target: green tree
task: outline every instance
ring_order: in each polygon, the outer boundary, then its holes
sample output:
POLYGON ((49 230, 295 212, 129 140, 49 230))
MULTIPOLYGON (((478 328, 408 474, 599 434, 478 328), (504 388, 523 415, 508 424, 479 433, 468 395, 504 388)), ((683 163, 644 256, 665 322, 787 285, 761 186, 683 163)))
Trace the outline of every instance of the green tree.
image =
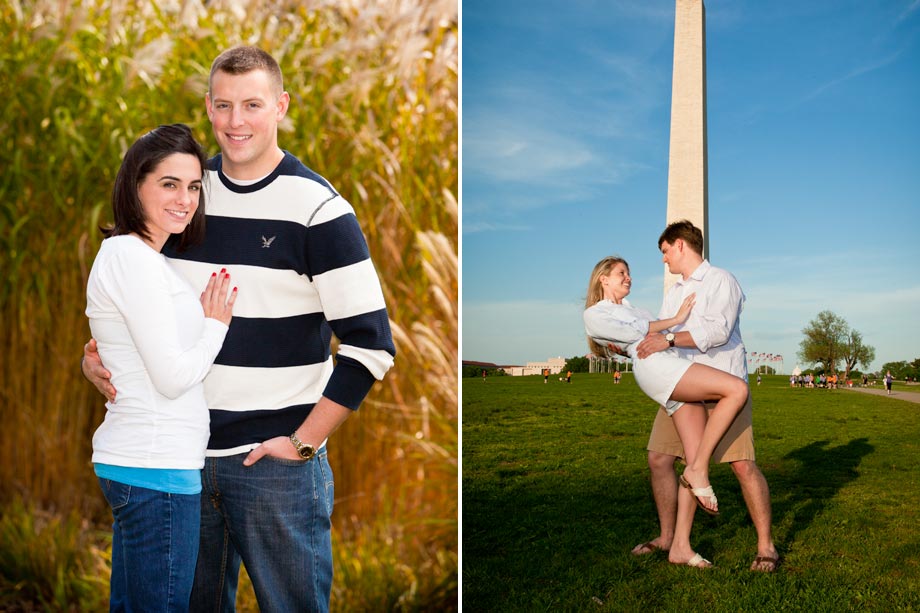
POLYGON ((883 365, 878 376, 884 377, 887 372, 890 372, 893 378, 897 380, 902 380, 907 376, 909 376, 910 366, 906 361, 900 361, 896 362, 888 362, 883 365))
POLYGON ((910 376, 914 382, 920 380, 920 358, 915 358, 909 365, 909 371, 908 376, 910 376))
POLYGON ((822 365, 818 369, 834 375, 837 371, 838 364, 843 360, 846 365, 846 377, 854 364, 858 363, 867 364, 875 358, 875 349, 862 343, 862 334, 850 328, 848 323, 841 317, 828 310, 823 310, 802 331, 804 338, 801 342, 798 357, 804 362, 822 365))
POLYGON ((582 356, 576 356, 566 360, 564 371, 570 370, 574 373, 585 373, 589 372, 589 358, 582 356))
POLYGON ((875 358, 875 349, 872 347, 863 343, 862 335, 857 331, 851 329, 848 334, 843 349, 842 357, 845 364, 844 382, 848 379, 851 371, 859 362, 866 369, 875 358))

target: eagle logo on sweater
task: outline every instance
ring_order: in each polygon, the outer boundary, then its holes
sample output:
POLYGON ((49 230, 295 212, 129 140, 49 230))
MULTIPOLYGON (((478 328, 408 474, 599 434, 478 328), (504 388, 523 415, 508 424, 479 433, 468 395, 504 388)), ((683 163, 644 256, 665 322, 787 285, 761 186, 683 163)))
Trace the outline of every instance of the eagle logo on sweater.
POLYGON ((266 238, 263 234, 262 239, 262 248, 269 248, 274 240, 275 240, 276 236, 272 236, 271 238, 266 238))

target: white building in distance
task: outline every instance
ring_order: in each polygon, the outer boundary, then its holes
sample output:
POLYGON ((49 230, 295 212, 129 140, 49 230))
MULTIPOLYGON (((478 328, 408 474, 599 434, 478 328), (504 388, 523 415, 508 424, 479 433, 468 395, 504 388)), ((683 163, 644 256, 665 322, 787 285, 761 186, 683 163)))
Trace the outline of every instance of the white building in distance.
POLYGON ((503 366, 502 368, 506 374, 511 376, 542 375, 544 370, 548 370, 550 375, 554 375, 560 373, 564 368, 566 360, 560 356, 556 358, 550 358, 543 362, 529 362, 524 366, 503 366))

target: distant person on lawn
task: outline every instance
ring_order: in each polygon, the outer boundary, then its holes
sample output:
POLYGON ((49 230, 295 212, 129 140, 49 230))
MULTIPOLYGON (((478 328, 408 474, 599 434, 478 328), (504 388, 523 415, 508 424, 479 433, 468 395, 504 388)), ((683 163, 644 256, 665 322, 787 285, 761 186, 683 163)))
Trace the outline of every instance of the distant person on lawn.
POLYGON ((679 481, 687 491, 678 496, 679 516, 685 519, 671 544, 669 558, 670 562, 697 567, 711 566, 710 562, 691 549, 689 538, 695 501, 706 512, 714 515, 718 513, 717 499, 709 483, 709 462, 715 448, 745 403, 749 390, 745 382, 723 371, 682 358, 674 351, 654 353, 641 360, 635 350, 648 334, 659 335, 673 346, 674 335, 668 329, 686 321, 693 307, 694 295, 687 296, 674 317, 657 320, 649 312, 632 306, 626 299, 632 287, 628 264, 619 257, 606 257, 596 265, 591 275, 583 318, 590 348, 595 355, 606 355, 606 344, 613 343, 633 359, 635 378, 642 391, 665 408, 673 420, 687 453, 688 465, 679 481), (707 400, 718 402, 710 417, 701 401, 707 400))
MULTIPOLYGON (((682 355, 697 363, 706 364, 732 374, 747 384, 748 379, 746 355, 739 322, 744 295, 736 279, 726 270, 714 267, 702 257, 703 243, 702 232, 689 221, 684 220, 670 224, 659 237, 658 246, 670 272, 681 276, 665 296, 659 317, 667 317, 677 312, 687 296, 695 294, 696 305, 687 321, 675 327, 674 344, 682 355)), ((712 456, 715 461, 729 463, 739 483, 757 534, 757 553, 750 570, 765 572, 775 571, 780 560, 772 540, 771 527, 772 518, 768 483, 755 462, 752 422, 753 409, 749 394, 744 406, 712 456)), ((688 520, 678 517, 678 482, 674 467, 677 457, 686 458, 672 418, 661 408, 656 417, 648 444, 648 458, 660 527, 659 537, 634 547, 633 553, 638 555, 671 548, 676 527, 688 520)), ((661 334, 651 334, 636 348, 640 359, 669 348, 669 344, 661 334)))

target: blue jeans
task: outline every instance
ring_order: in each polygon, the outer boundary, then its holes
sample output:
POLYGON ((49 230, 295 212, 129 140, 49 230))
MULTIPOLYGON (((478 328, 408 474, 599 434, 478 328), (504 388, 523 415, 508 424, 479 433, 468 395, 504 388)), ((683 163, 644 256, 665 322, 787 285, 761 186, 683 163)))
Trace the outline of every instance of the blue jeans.
POLYGON ((246 468, 242 463, 247 454, 206 458, 202 479, 200 551, 191 602, 192 612, 234 612, 241 559, 251 579, 261 613, 328 612, 332 575, 331 520, 334 486, 326 451, 323 447, 311 461, 287 460, 266 456, 252 466, 246 468))
POLYGON ((131 613, 144 611, 157 612, 188 612, 199 542, 200 494, 172 494, 100 478, 99 483, 113 513, 112 570, 110 586, 110 611, 131 613))

